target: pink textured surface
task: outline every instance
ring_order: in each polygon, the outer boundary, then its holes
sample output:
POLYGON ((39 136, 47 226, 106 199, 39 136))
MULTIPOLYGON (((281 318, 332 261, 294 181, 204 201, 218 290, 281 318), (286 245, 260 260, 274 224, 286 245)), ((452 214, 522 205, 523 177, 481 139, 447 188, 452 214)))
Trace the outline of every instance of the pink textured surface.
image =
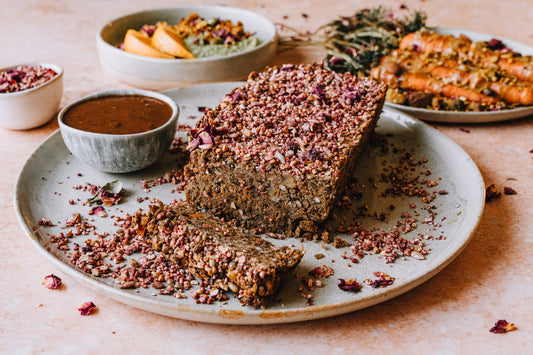
MULTIPOLYGON (((524 354, 531 350, 533 342, 533 202, 533 117, 507 122, 477 125, 439 124, 434 127, 461 145, 478 165, 487 185, 494 184, 500 192, 506 186, 514 188, 519 194, 511 196, 503 195, 487 205, 479 228, 472 241, 458 258, 432 279, 404 295, 370 308, 337 317, 302 323, 259 327, 210 325, 168 318, 132 308, 102 296, 60 273, 33 247, 17 221, 13 205, 13 191, 18 172, 31 152, 58 127, 54 119, 41 128, 28 131, 11 131, 0 128, 0 181, 0 214, 5 218, 1 229, 2 247, 0 251, 0 342, 3 352, 11 354, 56 353, 156 353, 179 351, 183 353, 376 353, 494 353, 524 354), (499 318, 515 323, 518 330, 505 334, 493 334, 488 331, 499 318), (41 285, 44 277, 53 272, 63 279, 64 286, 57 290, 50 290, 41 285), (93 301, 98 307, 97 313, 82 318, 77 309, 84 301, 93 301)), ((65 87, 62 106, 82 96, 106 89, 126 87, 101 69, 96 53, 95 34, 106 21, 124 14, 146 9, 187 4, 187 1, 139 1, 26 0, 0 2, 0 21, 4 30, 0 48, 0 67, 35 61, 51 62, 63 66, 65 87)), ((466 1, 411 0, 402 2, 410 7, 427 11, 430 24, 495 34, 533 46, 533 6, 522 0, 482 0, 466 1)), ((381 4, 399 6, 399 2, 391 1, 296 0, 275 5, 268 1, 228 1, 202 1, 208 4, 237 6, 261 13, 275 22, 289 23, 300 30, 310 30, 343 14, 350 14, 361 8, 381 4)), ((323 58, 324 52, 320 47, 305 47, 278 53, 274 64, 310 62, 323 58)))

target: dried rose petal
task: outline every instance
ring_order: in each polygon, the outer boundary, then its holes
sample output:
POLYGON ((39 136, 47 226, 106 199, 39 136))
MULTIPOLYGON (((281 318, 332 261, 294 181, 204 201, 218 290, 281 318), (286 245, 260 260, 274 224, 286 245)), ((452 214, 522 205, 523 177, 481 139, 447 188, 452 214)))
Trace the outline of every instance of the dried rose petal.
POLYGON ((517 193, 513 188, 509 187, 504 187, 504 194, 507 195, 516 195, 517 193))
POLYGON ((231 102, 235 102, 239 100, 240 98, 241 100, 242 94, 240 91, 236 90, 232 95, 231 93, 231 102))
POLYGON ((49 289, 56 289, 60 287, 62 283, 62 280, 57 276, 53 274, 49 274, 51 275, 47 275, 44 279, 44 281, 42 284, 49 289))
POLYGON ((200 139, 201 138, 197 137, 192 139, 191 140, 188 145, 187 148, 188 151, 191 152, 198 148, 200 144, 200 139))
POLYGON ((490 330, 490 332, 495 333, 506 333, 515 330, 516 328, 513 323, 510 323, 503 319, 504 320, 498 320, 495 324, 490 330))
POLYGON ((503 42, 501 40, 495 39, 494 38, 485 43, 487 44, 487 46, 489 49, 497 51, 510 50, 509 48, 505 46, 503 42))
POLYGON ((385 287, 389 286, 393 284, 395 279, 386 274, 382 272, 375 272, 374 275, 378 278, 374 280, 365 280, 365 283, 371 286, 372 288, 385 287))
POLYGON ((118 193, 114 193, 107 190, 101 189, 100 192, 100 197, 104 205, 109 206, 115 205, 119 203, 122 199, 123 197, 122 192, 118 193))
POLYGON ((90 215, 95 215, 99 217, 107 217, 107 214, 103 206, 96 206, 92 208, 91 209, 88 213, 90 215))
POLYGON ((370 283, 371 288, 386 287, 390 285, 393 284, 394 281, 389 279, 390 280, 382 279, 376 279, 370 283))
POLYGON ((339 288, 344 291, 355 292, 359 292, 361 289, 361 285, 355 280, 357 279, 349 279, 347 280, 343 279, 339 279, 340 283, 338 285, 339 288))
POLYGON ((282 71, 289 71, 295 68, 295 65, 291 64, 283 64, 281 68, 282 71))
POLYGON ((96 305, 91 301, 90 301, 82 304, 78 310, 79 310, 81 315, 83 316, 87 316, 93 313, 96 309, 96 305))
POLYGON ((490 202, 494 199, 499 198, 501 195, 501 193, 497 191, 495 185, 493 184, 486 188, 486 202, 490 202))
POLYGON ((329 63, 333 65, 337 64, 343 61, 341 58, 337 57, 332 57, 329 59, 329 63))
POLYGON ((200 143, 198 147, 201 149, 208 149, 212 148, 214 143, 213 140, 214 137, 213 136, 210 132, 204 131, 198 135, 199 140, 200 138, 200 143))
POLYGON ((309 272, 310 275, 316 278, 323 277, 327 278, 332 275, 334 274, 334 270, 331 268, 325 265, 323 265, 315 268, 309 272))
POLYGON ((317 85, 315 85, 312 91, 312 93, 321 98, 325 97, 326 93, 324 89, 321 87, 317 85))
POLYGON ((343 94, 345 98, 351 100, 355 100, 358 98, 358 94, 354 90, 350 88, 351 89, 343 89, 343 94))
POLYGON ((213 147, 214 143, 214 137, 218 135, 224 134, 228 131, 226 127, 213 127, 208 122, 204 127, 199 129, 197 128, 190 130, 191 139, 188 145, 187 149, 191 152, 198 148, 203 149, 209 149, 213 147))
POLYGON ((113 181, 108 183, 98 190, 92 198, 88 199, 88 203, 97 203, 101 202, 105 205, 110 206, 118 204, 123 198, 124 191, 123 186, 117 179, 113 181))

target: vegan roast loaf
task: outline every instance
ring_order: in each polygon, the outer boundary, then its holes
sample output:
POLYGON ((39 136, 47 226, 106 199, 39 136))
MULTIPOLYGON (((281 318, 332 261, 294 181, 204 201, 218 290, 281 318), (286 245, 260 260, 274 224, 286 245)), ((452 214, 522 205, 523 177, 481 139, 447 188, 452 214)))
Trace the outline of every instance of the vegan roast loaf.
POLYGON ((138 236, 166 258, 180 267, 188 269, 193 275, 217 288, 234 291, 242 305, 257 306, 266 304, 278 288, 281 282, 299 263, 304 255, 303 251, 285 246, 278 247, 258 236, 249 235, 242 229, 229 224, 196 209, 185 202, 176 202, 170 205, 154 204, 147 213, 138 212, 132 219, 138 236))
POLYGON ((185 172, 188 183, 185 191, 188 201, 198 206, 239 222, 241 226, 261 232, 278 232, 293 236, 304 230, 310 231, 326 219, 335 201, 353 170, 364 142, 372 132, 383 106, 387 86, 368 78, 359 78, 349 73, 335 73, 325 69, 320 62, 309 65, 286 65, 268 68, 262 72, 251 74, 244 85, 233 90, 213 109, 207 111, 191 132, 190 150, 191 156, 185 172))

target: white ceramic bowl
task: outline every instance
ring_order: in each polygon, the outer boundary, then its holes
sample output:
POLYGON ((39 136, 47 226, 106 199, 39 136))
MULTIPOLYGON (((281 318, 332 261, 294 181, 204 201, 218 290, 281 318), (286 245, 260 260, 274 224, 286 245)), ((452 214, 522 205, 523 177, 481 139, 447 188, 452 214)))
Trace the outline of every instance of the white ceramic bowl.
POLYGON ((156 162, 170 146, 175 136, 179 113, 179 108, 176 102, 167 96, 161 93, 138 89, 117 89, 95 93, 82 98, 64 107, 58 115, 58 120, 62 137, 67 147, 73 155, 88 165, 105 172, 116 173, 125 173, 140 170, 156 162), (67 125, 63 121, 66 112, 72 107, 83 102, 99 97, 113 95, 142 95, 159 99, 169 104, 172 110, 171 118, 163 125, 155 129, 146 132, 134 134, 108 134, 96 133, 80 130, 67 125))
POLYGON ((63 90, 63 69, 57 65, 46 63, 27 63, 0 69, 0 71, 5 71, 15 69, 19 66, 40 66, 54 70, 58 75, 49 81, 36 87, 16 92, 6 93, 0 93, 0 126, 6 128, 14 130, 25 130, 41 126, 51 120, 57 112, 59 106, 62 98, 63 90))
POLYGON ((263 70, 265 66, 269 64, 275 55, 277 46, 277 32, 274 24, 262 16, 246 10, 231 7, 192 5, 172 8, 152 10, 135 13, 113 20, 105 25, 97 35, 97 47, 100 61, 103 67, 120 80, 130 85, 142 88, 156 90, 187 86, 193 84, 210 82, 233 81, 245 79, 250 72, 263 70), (257 47, 236 54, 214 57, 187 59, 162 59, 143 56, 126 52, 116 47, 123 42, 127 29, 139 29, 146 24, 155 24, 159 21, 165 21, 170 24, 176 24, 183 18, 188 17, 191 13, 195 13, 204 18, 218 18, 235 22, 239 21, 243 23, 245 31, 252 33, 261 40, 261 44, 257 47))

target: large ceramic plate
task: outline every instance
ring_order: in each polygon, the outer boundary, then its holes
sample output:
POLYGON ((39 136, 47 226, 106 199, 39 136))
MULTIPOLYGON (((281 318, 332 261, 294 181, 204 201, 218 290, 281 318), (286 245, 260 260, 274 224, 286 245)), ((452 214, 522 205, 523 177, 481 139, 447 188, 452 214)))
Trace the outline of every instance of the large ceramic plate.
MULTIPOLYGON (((387 106, 400 110, 420 119, 428 121, 439 122, 462 123, 483 123, 509 120, 523 117, 533 115, 533 106, 516 108, 508 110, 485 112, 465 112, 439 111, 417 108, 396 104, 386 103, 387 106)), ((437 27, 432 29, 438 33, 449 34, 457 37, 462 34, 468 37, 474 41, 488 41, 491 39, 500 39, 506 46, 523 55, 533 55, 533 47, 528 46, 521 43, 504 38, 487 34, 457 29, 437 27)))
MULTIPOLYGON (((241 306, 232 296, 226 304, 197 305, 192 298, 178 299, 170 296, 154 295, 155 289, 126 290, 117 288, 112 279, 102 279, 85 274, 70 265, 67 257, 50 242, 50 235, 66 231, 60 228, 75 211, 87 217, 89 207, 81 204, 90 196, 88 192, 73 189, 73 185, 102 184, 117 179, 122 182, 127 192, 123 202, 107 210, 108 214, 118 216, 134 212, 140 208, 146 209, 149 201, 137 202, 138 197, 155 197, 165 202, 184 196, 173 191, 174 184, 158 185, 147 192, 140 187, 140 180, 158 178, 173 167, 175 157, 167 154, 156 164, 140 172, 118 175, 99 172, 83 164, 71 155, 57 131, 44 141, 28 159, 20 173, 15 190, 15 205, 21 225, 28 234, 34 246, 59 269, 93 290, 135 307, 172 317, 213 323, 256 324, 283 323, 315 319, 346 313, 383 302, 412 289, 438 273, 460 253, 471 238, 479 222, 484 206, 484 184, 478 168, 467 154, 455 143, 429 126, 402 113, 385 108, 378 123, 377 132, 386 137, 388 152, 384 153, 381 147, 369 147, 364 151, 356 173, 362 195, 353 207, 367 204, 367 211, 390 211, 387 221, 378 222, 375 218, 351 215, 351 209, 336 209, 336 216, 350 223, 356 219, 368 230, 391 229, 406 217, 401 212, 409 211, 412 217, 418 213, 419 224, 415 230, 403 236, 408 239, 431 234, 436 238, 425 241, 427 247, 432 249, 425 259, 401 258, 388 265, 380 255, 367 255, 358 263, 352 263, 341 255, 351 253, 347 247, 337 249, 331 245, 296 239, 272 240, 275 244, 288 244, 305 248, 306 254, 298 268, 283 284, 278 296, 279 300, 262 309, 241 306), (435 224, 424 224, 428 211, 418 197, 380 197, 388 185, 380 180, 380 175, 390 173, 389 166, 402 165, 398 160, 409 151, 416 163, 428 159, 411 173, 423 179, 427 170, 439 185, 430 189, 446 190, 449 194, 439 195, 431 204, 431 212, 435 212, 435 224), (322 264, 334 268, 334 275, 322 280, 325 285, 312 292, 313 304, 309 306, 298 290, 303 276, 309 276, 309 271, 322 264), (373 279, 376 271, 385 272, 396 280, 386 288, 374 288, 362 283, 366 279, 373 279), (358 279, 363 286, 361 292, 355 293, 342 291, 337 287, 340 279, 358 279), (40 218, 49 218, 57 227, 39 226, 40 218), (317 260, 316 254, 323 254, 324 258, 317 260)), ((195 86, 165 92, 180 104, 182 115, 179 122, 192 124, 200 115, 198 107, 213 106, 238 83, 222 83, 195 86)), ((92 216, 91 223, 95 225, 97 232, 115 232, 112 217, 102 218, 92 216)), ((352 240, 349 234, 332 233, 348 242, 352 240)), ((75 237, 74 241, 81 243, 90 236, 75 237)))

